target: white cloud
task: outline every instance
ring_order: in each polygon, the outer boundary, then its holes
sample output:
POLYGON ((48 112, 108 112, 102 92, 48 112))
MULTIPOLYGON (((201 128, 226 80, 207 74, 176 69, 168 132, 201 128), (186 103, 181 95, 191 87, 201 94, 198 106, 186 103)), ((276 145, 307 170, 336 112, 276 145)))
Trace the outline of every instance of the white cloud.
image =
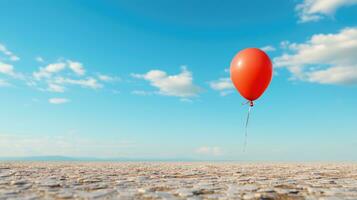
POLYGON ((197 86, 193 84, 192 73, 183 66, 181 73, 174 75, 169 75, 165 72, 160 70, 152 70, 144 74, 132 74, 133 77, 149 81, 152 86, 159 89, 158 93, 164 95, 170 96, 185 97, 192 97, 197 96, 201 89, 197 86))
POLYGON ((61 72, 67 68, 67 67, 77 75, 81 75, 80 76, 85 74, 85 71, 82 63, 68 60, 67 62, 58 62, 49 64, 45 67, 40 68, 39 70, 33 73, 33 76, 38 80, 42 79, 43 78, 49 78, 54 74, 61 72))
POLYGON ((52 92, 63 93, 65 90, 66 89, 62 86, 57 84, 49 83, 48 87, 48 91, 52 92))
POLYGON ((324 84, 352 84, 357 85, 357 68, 356 66, 354 67, 332 67, 324 70, 320 70, 314 71, 309 73, 309 80, 312 82, 316 82, 324 84))
POLYGON ((285 67, 293 74, 293 78, 305 81, 314 82, 324 84, 357 84, 357 58, 356 54, 357 50, 357 28, 346 28, 335 34, 317 34, 312 36, 309 40, 304 43, 299 44, 297 43, 285 43, 288 52, 274 59, 274 65, 277 67, 285 67))
POLYGON ((214 90, 219 91, 221 96, 225 96, 233 92, 234 87, 232 83, 230 78, 226 77, 228 78, 221 78, 217 80, 213 81, 209 83, 211 88, 214 90))
POLYGON ((73 79, 60 77, 56 77, 53 81, 54 83, 59 84, 65 84, 80 85, 78 86, 94 89, 98 89, 103 87, 97 80, 91 77, 89 77, 85 79, 77 79, 79 80, 73 79))
MULTIPOLYGON (((23 74, 16 71, 13 65, 9 63, 9 60, 14 61, 20 59, 4 46, 5 45, 0 44, 0 74, 5 74, 10 76, 15 79, 23 81, 28 87, 32 87, 37 89, 41 91, 58 92, 63 92, 69 88, 69 85, 76 85, 87 88, 95 89, 102 88, 105 82, 113 82, 119 80, 119 77, 111 76, 107 75, 99 74, 97 79, 89 76, 78 79, 77 75, 78 76, 82 76, 86 74, 86 71, 82 63, 80 62, 62 58, 57 60, 56 62, 45 64, 45 60, 40 56, 35 57, 35 60, 45 66, 38 67, 38 70, 32 72, 32 74, 23 74), (1 53, 8 57, 1 57, 1 53)), ((2 86, 9 85, 3 81, 1 82, 2 86)))
POLYGON ((57 62, 59 63, 52 63, 43 68, 40 68, 40 70, 36 72, 33 73, 33 75, 36 79, 49 78, 54 74, 59 72, 65 69, 66 65, 66 64, 62 62, 57 62))
POLYGON ((277 50, 276 49, 276 48, 270 45, 262 47, 260 49, 266 52, 273 51, 277 50))
POLYGON ((80 76, 85 74, 85 71, 82 63, 74 61, 69 60, 67 61, 69 66, 69 67, 75 74, 80 75, 80 76))
POLYGON ((226 91, 221 91, 220 94, 220 96, 226 96, 231 94, 234 93, 234 90, 224 90, 226 91))
POLYGON ((1 60, 5 60, 5 61, 4 61, 0 61, 0 73, 8 75, 13 77, 14 78, 20 79, 23 78, 23 75, 15 72, 14 66, 12 64, 4 63, 6 62, 13 61, 17 61, 21 58, 18 57, 6 48, 6 46, 2 44, 0 44, 0 53, 2 53, 7 57, 5 58, 0 57, 1 60))
POLYGON ((14 55, 13 55, 8 58, 12 61, 16 61, 20 60, 20 58, 14 55))
POLYGON ((115 77, 107 75, 102 74, 98 74, 98 79, 102 81, 107 82, 119 81, 120 79, 119 77, 115 77))
POLYGON ((233 89, 234 87, 232 83, 230 78, 221 78, 218 80, 210 82, 210 85, 212 89, 217 90, 222 90, 233 89))
POLYGON ((135 90, 130 93, 132 94, 142 96, 148 96, 153 94, 153 92, 151 91, 135 90))
POLYGON ((65 68, 65 64, 63 63, 52 63, 54 64, 50 64, 45 67, 47 68, 44 68, 44 72, 45 71, 49 73, 56 73, 61 71, 65 68))
POLYGON ((39 56, 35 58, 36 61, 42 63, 44 63, 45 62, 43 58, 40 56, 39 56))
POLYGON ((54 104, 61 104, 68 103, 70 100, 66 98, 50 98, 49 101, 49 103, 54 104))
POLYGON ((20 58, 6 48, 6 46, 2 44, 0 44, 0 52, 1 52, 5 55, 6 55, 8 59, 12 61, 16 61, 20 60, 20 58))
POLYGON ((223 150, 219 147, 213 146, 215 147, 203 146, 195 150, 195 153, 208 156, 219 156, 223 155, 223 150))
POLYGON ((14 68, 13 65, 5 63, 4 63, 0 61, 0 73, 7 74, 5 75, 15 76, 14 68))
POLYGON ((333 16, 337 9, 341 8, 342 7, 357 4, 357 0, 305 0, 300 4, 298 4, 295 8, 298 13, 300 22, 305 22, 318 21, 322 19, 327 16, 333 16))
MULTIPOLYGON (((82 63, 75 61, 68 60, 65 62, 58 62, 49 64, 46 66, 41 68, 37 71, 33 73, 34 81, 28 81, 31 85, 36 87, 44 82, 48 85, 47 91, 54 92, 64 92, 66 88, 65 89, 65 85, 76 85, 87 88, 96 89, 104 87, 97 79, 91 77, 87 77, 80 79, 73 79, 73 74, 81 76, 85 74, 85 71, 82 63), (66 68, 71 70, 69 71, 74 73, 62 73, 66 68)), ((110 78, 114 80, 114 77, 104 76, 106 77, 100 77, 107 82, 110 78)))
POLYGON ((187 103, 191 103, 194 101, 192 99, 186 98, 180 98, 180 101, 183 102, 187 103))

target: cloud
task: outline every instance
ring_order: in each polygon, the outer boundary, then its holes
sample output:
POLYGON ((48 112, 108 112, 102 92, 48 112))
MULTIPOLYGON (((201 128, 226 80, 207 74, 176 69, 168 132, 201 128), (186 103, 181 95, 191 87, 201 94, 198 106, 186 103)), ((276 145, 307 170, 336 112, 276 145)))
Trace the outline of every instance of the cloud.
POLYGON ((180 98, 181 103, 182 102, 189 103, 193 103, 193 100, 188 98, 180 98))
POLYGON ((103 87, 103 85, 101 84, 95 79, 91 77, 89 77, 85 79, 74 79, 59 77, 58 77, 54 79, 53 82, 59 84, 65 84, 78 85, 82 87, 94 89, 98 89, 103 87))
POLYGON ((119 77, 115 77, 107 75, 101 74, 99 74, 98 77, 99 80, 106 82, 110 82, 119 81, 120 79, 119 77))
POLYGON ((132 94, 142 96, 148 96, 153 94, 153 92, 151 91, 135 90, 130 93, 132 94))
POLYGON ((38 62, 43 63, 45 62, 43 58, 41 56, 38 56, 34 59, 38 62))
POLYGON ((262 47, 260 49, 266 52, 273 51, 277 50, 276 49, 276 48, 270 45, 262 47))
POLYGON ((75 74, 80 75, 80 76, 85 74, 85 71, 82 63, 74 61, 69 60, 67 61, 69 66, 69 67, 75 74))
POLYGON ((1 44, 0 45, 0 52, 1 52, 6 56, 7 56, 8 59, 12 61, 17 61, 21 59, 12 52, 7 49, 5 45, 1 44))
POLYGON ((82 63, 76 61, 72 61, 68 60, 67 62, 58 62, 49 64, 45 67, 40 68, 39 70, 33 73, 33 76, 38 80, 44 78, 49 78, 54 74, 58 73, 66 69, 67 67, 77 75, 79 75, 80 76, 85 74, 85 71, 82 63))
POLYGON ((5 55, 5 59, 4 57, 0 57, 1 60, 4 60, 2 61, 0 61, 0 73, 5 74, 14 78, 18 79, 22 79, 24 78, 22 74, 18 73, 15 73, 15 70, 13 65, 8 63, 8 62, 21 60, 20 59, 20 58, 14 54, 14 53, 9 50, 8 50, 6 46, 2 44, 0 44, 0 53, 4 54, 5 55))
POLYGON ((233 89, 234 87, 232 83, 230 78, 220 78, 219 80, 213 81, 210 83, 210 87, 215 90, 222 90, 233 89))
POLYGON ((104 87, 98 80, 92 77, 87 77, 79 79, 73 79, 73 75, 81 76, 85 74, 85 70, 82 63, 75 61, 68 60, 66 61, 62 61, 51 63, 44 67, 40 67, 38 71, 33 72, 33 80, 28 80, 27 82, 29 86, 37 87, 46 84, 48 89, 39 89, 43 91, 56 92, 61 92, 61 93, 65 91, 67 86, 72 85, 77 85, 86 88, 96 89, 104 87), (67 69, 69 69, 68 73, 62 73, 67 69))
POLYGON ((54 104, 62 104, 67 103, 71 100, 64 98, 50 98, 49 101, 49 103, 54 104))
POLYGON ((223 152, 221 148, 219 147, 213 146, 215 147, 203 146, 195 150, 195 153, 208 156, 219 156, 223 155, 223 152))
POLYGON ((312 72, 309 75, 309 80, 312 82, 316 82, 324 84, 352 84, 357 85, 357 67, 332 67, 324 70, 320 70, 312 72))
POLYGON ((63 86, 51 83, 48 85, 48 91, 53 92, 62 93, 66 90, 65 89, 63 86))
POLYGON ((298 13, 299 18, 299 22, 309 22, 318 21, 322 19, 327 16, 333 16, 337 9, 341 8, 342 7, 357 4, 357 0, 304 0, 302 3, 297 5, 295 9, 298 13))
POLYGON ((158 94, 170 96, 185 97, 193 97, 198 95, 201 90, 201 88, 193 84, 193 80, 192 73, 183 66, 180 74, 174 75, 168 75, 165 71, 157 70, 152 70, 144 74, 131 74, 135 78, 143 79, 149 81, 150 85, 158 89, 159 89, 158 94))
POLYGON ((357 59, 356 55, 357 49, 357 28, 346 28, 335 34, 315 34, 307 41, 303 43, 294 43, 284 42, 287 52, 278 57, 274 58, 274 65, 279 68, 283 67, 288 69, 293 75, 293 79, 324 84, 335 84, 346 85, 357 84, 357 59))
POLYGON ((44 68, 40 68, 39 71, 33 73, 33 76, 38 80, 42 79, 43 78, 50 78, 52 75, 53 74, 57 73, 65 69, 66 65, 66 64, 62 62, 57 62, 59 63, 53 63, 49 64, 45 67, 44 68))
POLYGON ((230 78, 229 77, 225 78, 221 78, 217 80, 209 82, 211 88, 214 90, 219 91, 221 96, 225 96, 233 92, 234 87, 232 83, 230 78))
MULTIPOLYGON (((86 73, 85 67, 81 62, 63 58, 61 58, 54 62, 45 64, 44 58, 40 56, 35 57, 35 60, 42 65, 36 70, 30 73, 21 73, 16 71, 14 65, 9 63, 11 61, 15 61, 19 59, 19 58, 6 48, 4 45, 0 44, 0 74, 4 74, 9 76, 22 82, 29 87, 35 88, 40 91, 63 93, 72 86, 75 85, 80 86, 84 88, 97 89, 103 87, 104 83, 109 82, 114 82, 121 79, 118 77, 100 74, 93 74, 93 76, 99 76, 95 78, 89 76, 78 78, 78 76, 84 76, 86 73), (1 57, 1 53, 7 56, 6 59, 1 57)), ((2 87, 10 85, 7 82, 3 81, 0 83, 2 87)))
POLYGON ((14 68, 13 65, 5 63, 4 63, 0 61, 0 73, 1 73, 11 76, 15 76, 14 68))

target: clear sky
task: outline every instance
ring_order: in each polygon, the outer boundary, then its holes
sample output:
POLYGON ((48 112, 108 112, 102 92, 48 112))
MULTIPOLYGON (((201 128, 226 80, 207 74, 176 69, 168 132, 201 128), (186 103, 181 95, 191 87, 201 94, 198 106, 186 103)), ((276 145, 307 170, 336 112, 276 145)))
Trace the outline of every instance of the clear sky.
POLYGON ((14 0, 0 2, 0 157, 19 156, 60 155, 82 157, 104 157, 232 160, 357 160, 357 5, 355 0, 309 0, 239 1, 161 0, 105 1, 83 0, 77 1, 14 0), (243 125, 248 107, 240 105, 245 101, 232 87, 227 70, 234 55, 246 47, 257 47, 266 50, 274 64, 274 75, 271 85, 253 109, 250 125, 247 151, 243 153, 244 129, 243 125))

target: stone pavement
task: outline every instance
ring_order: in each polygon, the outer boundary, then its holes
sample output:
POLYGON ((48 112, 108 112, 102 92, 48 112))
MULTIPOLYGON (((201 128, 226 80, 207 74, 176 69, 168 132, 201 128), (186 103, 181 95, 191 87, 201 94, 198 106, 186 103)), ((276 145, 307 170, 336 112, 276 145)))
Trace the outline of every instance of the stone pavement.
POLYGON ((315 163, 305 164, 280 164, 254 163, 250 164, 230 163, 171 163, 149 162, 145 163, 131 162, 124 163, 118 162, 114 163, 56 162, 0 162, 0 199, 22 199, 26 200, 39 199, 164 199, 249 199, 277 199, 281 200, 296 199, 319 199, 323 200, 346 199, 357 199, 357 164, 319 164, 315 163))

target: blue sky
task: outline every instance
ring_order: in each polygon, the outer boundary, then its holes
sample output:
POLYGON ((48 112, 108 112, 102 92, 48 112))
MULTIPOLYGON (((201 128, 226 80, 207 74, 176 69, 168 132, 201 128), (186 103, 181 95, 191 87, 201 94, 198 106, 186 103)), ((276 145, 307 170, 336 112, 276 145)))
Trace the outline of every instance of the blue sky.
POLYGON ((107 157, 230 160, 357 160, 357 125, 356 121, 357 83, 357 2, 353 0, 326 1, 322 0, 230 1, 146 1, 142 0, 132 1, 43 1, 14 1, 0 1, 0 110, 0 157, 17 156, 60 155, 83 157, 107 157), (244 129, 243 125, 248 107, 240 105, 245 101, 232 87, 227 70, 234 55, 246 47, 258 47, 266 50, 274 64, 274 75, 271 85, 254 107, 249 128, 248 149, 243 153, 244 129))

